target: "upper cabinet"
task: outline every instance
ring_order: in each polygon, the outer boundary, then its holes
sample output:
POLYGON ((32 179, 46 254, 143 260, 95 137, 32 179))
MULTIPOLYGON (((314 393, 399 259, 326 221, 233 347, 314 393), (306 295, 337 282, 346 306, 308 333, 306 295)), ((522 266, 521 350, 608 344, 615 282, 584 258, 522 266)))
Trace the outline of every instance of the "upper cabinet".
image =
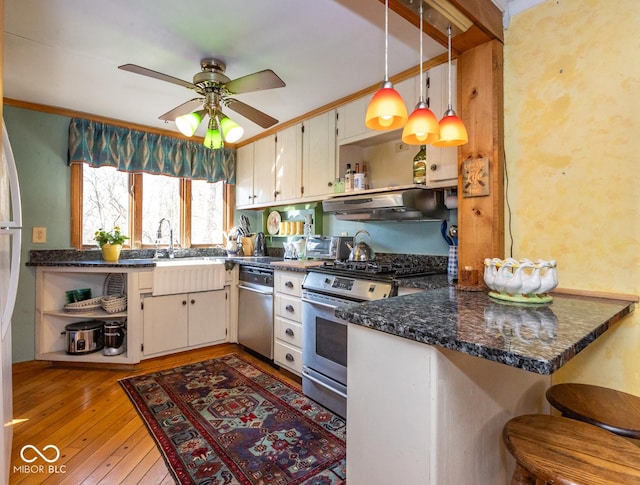
MULTIPOLYGON (((401 142, 402 129, 384 133, 368 129, 365 125, 365 117, 371 94, 291 126, 239 148, 237 152, 236 195, 236 207, 242 209, 257 208, 319 200, 333 194, 335 180, 344 176, 346 164, 351 162, 353 170, 355 163, 368 162, 370 188, 382 188, 395 185, 412 184, 412 160, 419 148, 401 142)), ((440 148, 427 146, 427 185, 432 188, 457 186, 458 147, 440 148)), ((439 120, 447 109, 448 74, 447 64, 442 64, 431 69, 423 74, 425 100, 439 120)), ((393 84, 404 100, 409 114, 414 110, 420 95, 420 75, 393 84)), ((451 86, 456 86, 455 67, 452 71, 451 86)), ((452 94, 452 104, 456 106, 455 89, 452 94)))
MULTIPOLYGON (((431 187, 449 187, 457 185, 458 165, 458 147, 439 148, 427 145, 427 185, 431 187)), ((429 82, 428 95, 429 93, 430 108, 439 120, 448 108, 448 73, 447 64, 442 64, 428 71, 429 82)), ((451 71, 452 101, 452 106, 457 107, 456 96, 457 79, 455 66, 451 71)))
POLYGON ((302 197, 302 168, 301 164, 302 154, 302 123, 298 123, 277 133, 276 145, 275 174, 275 202, 296 199, 302 197))
POLYGON ((336 177, 336 118, 335 111, 331 110, 308 120, 304 121, 302 167, 303 181, 303 194, 305 198, 325 195, 333 192, 333 183, 336 177))
POLYGON ((251 208, 271 203, 274 199, 275 185, 275 166, 276 146, 275 135, 270 135, 255 142, 241 147, 237 151, 236 190, 236 206, 240 208, 251 208))

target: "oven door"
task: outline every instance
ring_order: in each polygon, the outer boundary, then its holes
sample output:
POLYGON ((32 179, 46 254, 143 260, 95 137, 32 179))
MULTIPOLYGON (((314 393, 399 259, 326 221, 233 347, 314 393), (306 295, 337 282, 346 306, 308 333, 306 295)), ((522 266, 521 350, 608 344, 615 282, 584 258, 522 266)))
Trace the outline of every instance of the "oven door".
POLYGON ((343 417, 346 417, 347 363, 347 321, 337 318, 334 313, 336 307, 353 302, 305 290, 302 296, 303 370, 302 380, 303 386, 303 393, 343 417))

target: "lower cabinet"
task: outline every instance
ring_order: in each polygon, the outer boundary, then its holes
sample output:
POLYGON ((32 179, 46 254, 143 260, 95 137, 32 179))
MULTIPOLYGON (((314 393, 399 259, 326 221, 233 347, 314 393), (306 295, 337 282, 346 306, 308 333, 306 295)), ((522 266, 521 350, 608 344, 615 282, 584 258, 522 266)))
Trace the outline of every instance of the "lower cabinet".
POLYGON ((229 289, 151 297, 144 298, 143 317, 143 354, 147 356, 221 342, 227 340, 229 307, 228 302, 229 289))
POLYGON ((274 362, 292 372, 298 375, 302 375, 302 320, 301 286, 304 278, 304 273, 276 270, 274 274, 274 288, 275 292, 274 307, 274 362))

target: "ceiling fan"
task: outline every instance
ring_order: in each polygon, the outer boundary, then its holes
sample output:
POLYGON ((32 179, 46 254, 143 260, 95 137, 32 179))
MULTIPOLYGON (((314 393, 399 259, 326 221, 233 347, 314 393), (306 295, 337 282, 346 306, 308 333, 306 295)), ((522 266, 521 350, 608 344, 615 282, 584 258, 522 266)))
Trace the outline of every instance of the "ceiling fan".
POLYGON ((278 120, 234 98, 234 95, 249 92, 284 87, 285 83, 270 68, 232 80, 225 75, 226 66, 222 61, 212 58, 201 59, 201 72, 195 73, 192 83, 178 78, 133 64, 125 64, 117 67, 123 70, 179 85, 193 90, 201 96, 190 100, 161 115, 159 119, 166 121, 175 121, 178 128, 185 136, 193 136, 202 119, 208 114, 209 122, 204 144, 209 148, 221 148, 225 141, 232 143, 239 140, 244 131, 239 125, 228 118, 222 111, 222 106, 225 106, 264 128, 268 128, 278 123, 278 120))

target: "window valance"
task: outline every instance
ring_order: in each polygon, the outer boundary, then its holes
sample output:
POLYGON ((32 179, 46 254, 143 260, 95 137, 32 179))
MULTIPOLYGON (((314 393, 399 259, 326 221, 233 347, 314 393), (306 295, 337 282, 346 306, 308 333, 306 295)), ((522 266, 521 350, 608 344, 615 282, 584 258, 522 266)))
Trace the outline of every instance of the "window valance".
POLYGON ((234 185, 236 168, 235 150, 226 148, 218 150, 208 149, 198 142, 149 133, 80 118, 72 118, 69 128, 69 163, 82 162, 95 167, 112 166, 122 171, 160 174, 197 179, 205 179, 211 182, 225 181, 234 185))

